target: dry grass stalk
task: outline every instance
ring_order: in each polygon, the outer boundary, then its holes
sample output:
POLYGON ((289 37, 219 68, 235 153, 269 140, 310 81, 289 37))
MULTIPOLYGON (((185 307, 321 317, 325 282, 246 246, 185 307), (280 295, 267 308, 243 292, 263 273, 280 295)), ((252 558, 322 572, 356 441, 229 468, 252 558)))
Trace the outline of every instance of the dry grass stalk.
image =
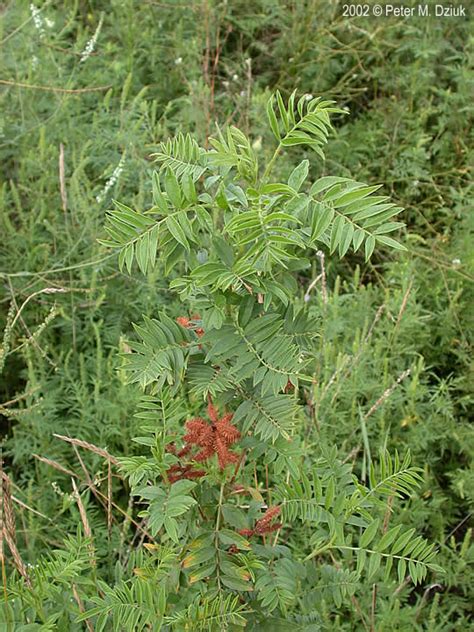
POLYGON ((373 583, 372 594, 371 606, 370 621, 370 631, 372 632, 376 632, 375 621, 376 604, 377 592, 377 584, 373 583))
POLYGON ((378 308, 373 321, 363 341, 362 341, 356 354, 352 357, 348 356, 345 360, 342 367, 334 373, 324 392, 325 395, 337 375, 345 369, 345 370, 338 384, 338 387, 332 397, 331 404, 334 404, 339 392, 341 386, 343 382, 349 375, 351 371, 360 359, 368 343, 372 336, 376 326, 380 319, 386 308, 385 304, 381 304, 378 308), (343 366, 347 363, 347 367, 343 366))
POLYGON ((40 390, 38 386, 26 392, 21 394, 10 400, 1 403, 0 406, 3 408, 11 405, 29 397, 37 391, 40 390))
POLYGON ((361 620, 365 631, 369 632, 369 628, 366 622, 366 618, 364 614, 356 597, 354 596, 355 595, 351 596, 351 601, 355 608, 361 620))
MULTIPOLYGON (((18 309, 15 298, 12 294, 12 299, 17 309, 17 312, 11 324, 11 328, 13 328, 20 317, 22 312, 28 303, 35 297, 41 294, 66 293, 64 292, 70 291, 64 288, 47 287, 37 291, 28 296, 24 301, 18 309)), ((27 330, 30 336, 33 335, 27 330)))
POLYGON ((323 301, 326 305, 328 301, 327 287, 326 283, 325 260, 325 256, 323 251, 319 250, 316 253, 320 261, 321 271, 321 289, 323 301))
POLYGON ((403 316, 413 284, 413 280, 410 280, 410 282, 404 295, 402 301, 400 308, 395 325, 395 331, 397 330, 403 316))
POLYGON ((57 87, 49 86, 45 86, 34 84, 28 84, 26 83, 0 79, 0 84, 15 87, 40 90, 51 92, 55 92, 63 94, 81 94, 85 93, 101 91, 105 91, 112 87, 109 83, 109 85, 85 88, 73 89, 69 89, 57 87))
POLYGON ((325 254, 321 251, 319 251, 316 253, 320 261, 321 271, 319 275, 311 282, 306 291, 304 297, 304 301, 307 302, 310 300, 310 296, 311 292, 321 280, 321 293, 324 304, 327 304, 328 300, 327 286, 326 282, 325 263, 325 254))
POLYGON ((76 446, 77 445, 73 445, 73 447, 74 451, 83 471, 86 479, 86 481, 90 489, 94 492, 95 488, 95 485, 86 467, 76 446))
POLYGON ((374 318, 370 327, 356 354, 353 356, 352 361, 343 377, 345 380, 350 371, 359 360, 367 344, 371 338, 375 329, 375 328, 386 308, 385 304, 381 304, 378 308, 374 318))
MULTIPOLYGON (((138 531, 142 532, 152 543, 154 540, 153 536, 139 523, 135 520, 125 511, 118 505, 112 501, 111 503, 112 507, 122 515, 123 515, 126 520, 131 523, 136 527, 138 531)), ((96 494, 99 496, 106 502, 107 498, 103 493, 96 489, 96 494)))
POLYGON ((11 337, 13 327, 15 311, 15 304, 13 299, 10 304, 9 309, 7 315, 7 319, 3 334, 2 344, 0 348, 0 373, 2 372, 5 361, 10 349, 11 337))
MULTIPOLYGON (((74 449, 85 475, 87 486, 97 499, 100 504, 105 508, 111 507, 107 509, 108 513, 108 517, 112 522, 113 518, 112 508, 116 510, 123 515, 127 523, 131 523, 136 527, 138 531, 142 533, 152 542, 153 538, 149 532, 145 529, 117 504, 113 502, 111 493, 107 496, 100 491, 95 485, 75 445, 73 444, 74 449)), ((130 497, 131 504, 133 505, 133 498, 130 497)))
POLYGON ((107 523, 109 535, 111 534, 112 522, 112 475, 111 464, 109 460, 108 464, 107 485, 107 523))
POLYGON ((74 478, 71 478, 72 485, 73 489, 73 495, 76 501, 79 511, 84 530, 84 533, 86 537, 90 538, 91 542, 89 546, 89 553, 92 566, 96 566, 95 552, 94 547, 92 541, 92 533, 85 508, 80 495, 74 478))
MULTIPOLYGON (((109 503, 110 501, 108 497, 106 504, 100 496, 95 482, 88 471, 84 462, 78 450, 76 445, 72 445, 74 450, 85 476, 87 486, 101 505, 106 508, 107 512, 107 520, 108 524, 112 520, 112 516, 111 511, 109 514, 109 503)), ((108 465, 110 470, 111 465, 109 460, 108 465)))
MULTIPOLYGON (((340 386, 350 373, 359 360, 367 344, 372 336, 376 326, 385 310, 385 304, 382 304, 377 310, 373 321, 365 337, 361 343, 357 352, 354 356, 345 356, 342 361, 340 366, 335 370, 329 380, 325 385, 319 397, 314 408, 314 417, 318 425, 319 410, 322 402, 337 379, 341 375, 337 388, 332 398, 331 402, 333 405, 338 395, 340 386)), ((324 270, 324 254, 322 253, 321 262, 323 272, 324 270)), ((325 285, 325 276, 324 278, 324 287, 325 285)))
POLYGON ((304 296, 304 301, 307 302, 310 300, 310 294, 316 285, 322 278, 322 274, 319 274, 310 284, 307 289, 304 296))
POLYGON ((106 450, 98 447, 92 444, 82 440, 61 435, 54 433, 53 432, 53 436, 64 441, 69 443, 75 446, 78 446, 97 454, 108 460, 111 464, 117 465, 119 461, 106 450))
POLYGON ((4 502, 3 485, 3 462, 0 456, 0 473, 1 477, 0 492, 0 560, 2 567, 2 575, 4 584, 5 596, 6 594, 6 577, 5 570, 4 547, 4 537, 3 506, 4 502))
POLYGON ((14 511, 12 501, 10 480, 7 474, 2 471, 3 489, 2 497, 3 501, 3 519, 2 521, 4 530, 9 533, 15 539, 16 528, 14 511))
POLYGON ((44 514, 33 508, 28 505, 13 495, 12 494, 12 499, 14 503, 18 504, 21 507, 50 522, 52 522, 51 518, 50 518, 44 514))
POLYGON ((86 537, 92 538, 92 532, 88 521, 86 512, 75 481, 73 477, 71 479, 73 490, 73 495, 77 503, 83 526, 86 537))
POLYGON ((63 473, 68 475, 77 477, 77 474, 62 465, 56 461, 50 459, 45 457, 40 456, 36 454, 32 454, 33 457, 42 462, 49 465, 55 469, 63 473))
POLYGON ((39 350, 43 357, 45 357, 45 352, 41 348, 38 343, 38 339, 49 324, 58 314, 58 309, 55 303, 50 309, 49 313, 33 332, 28 331, 28 335, 26 339, 12 350, 11 349, 11 353, 17 352, 21 349, 30 344, 34 344, 38 350, 39 350))
POLYGON ((62 143, 60 143, 59 162, 59 169, 60 191, 62 203, 62 208, 64 212, 67 212, 68 205, 66 184, 65 181, 65 168, 64 147, 62 143))
POLYGON ((2 569, 5 581, 5 570, 4 543, 6 543, 11 553, 15 566, 20 574, 25 580, 27 586, 31 588, 31 581, 27 572, 26 567, 22 560, 15 541, 16 528, 15 525, 15 517, 12 500, 11 491, 11 481, 5 472, 4 474, 0 458, 1 481, 0 490, 0 550, 2 569))
POLYGON ((407 377, 411 374, 411 369, 408 369, 401 373, 395 382, 388 388, 384 392, 378 399, 364 416, 365 420, 369 418, 391 395, 400 383, 407 377))
MULTIPOLYGON (((401 373, 394 383, 388 388, 384 392, 377 400, 363 417, 364 421, 368 419, 390 396, 395 390, 402 381, 411 374, 411 369, 408 369, 401 373)), ((361 448, 360 444, 352 449, 348 456, 344 459, 343 464, 351 460, 356 458, 361 448)), ((384 520, 384 530, 388 525, 388 521, 387 524, 384 520)), ((388 510, 390 513, 390 506, 388 510)))
MULTIPOLYGON (((72 590, 74 598, 75 599, 81 613, 85 613, 85 608, 80 596, 77 590, 76 584, 72 584, 72 590)), ((85 618, 85 622, 88 632, 94 632, 94 629, 90 620, 86 619, 85 618)))

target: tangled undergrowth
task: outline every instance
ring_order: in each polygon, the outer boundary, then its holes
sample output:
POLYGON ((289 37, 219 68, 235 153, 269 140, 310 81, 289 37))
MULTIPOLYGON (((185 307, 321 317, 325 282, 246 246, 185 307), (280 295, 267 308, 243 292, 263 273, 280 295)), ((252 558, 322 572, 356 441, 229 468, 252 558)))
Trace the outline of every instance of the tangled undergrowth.
MULTIPOLYGON (((338 2, 248 2, 136 3, 132 2, 6 3, 2 9, 0 263, 2 478, 3 602, 0 619, 6 630, 238 629, 261 630, 461 630, 471 622, 472 546, 470 525, 473 497, 471 409, 472 253, 472 42, 469 19, 423 20, 343 18, 338 2), (340 211, 368 197, 405 209, 391 232, 372 239, 347 223, 340 211), (337 102, 330 135, 321 120, 298 131, 320 140, 309 147, 290 134, 291 118, 319 97, 337 102), (119 257, 103 243, 118 238, 105 229, 113 217, 129 231, 151 228, 143 248, 122 248, 119 257), (429 547, 432 542, 436 567, 422 574, 414 561, 400 565, 400 550, 429 547), (197 202, 208 210, 175 220, 169 210, 197 202), (177 341, 167 356, 146 355, 163 337, 177 341), (259 203, 268 215, 263 243, 252 213, 259 203), (177 151, 190 151, 194 170, 186 174, 175 159, 177 151), (266 354, 282 356, 276 372, 265 366, 266 354), (278 89, 283 98, 272 103, 276 124, 266 104, 278 89), (273 418, 289 424, 277 427, 261 412, 269 407, 273 418), (393 234, 408 251, 391 251, 393 234), (250 345, 240 348, 232 341, 243 333, 250 345), (213 174, 202 157, 214 154, 213 174), (153 211, 167 226, 155 230, 153 211), (300 200, 313 187, 314 204, 300 200), (339 213, 320 212, 323 201, 339 213), (213 233, 212 248, 201 236, 213 233), (273 162, 274 148, 286 138, 273 162), (289 296, 293 310, 281 306, 289 296)), ((351 207, 369 231, 371 209, 351 207)))

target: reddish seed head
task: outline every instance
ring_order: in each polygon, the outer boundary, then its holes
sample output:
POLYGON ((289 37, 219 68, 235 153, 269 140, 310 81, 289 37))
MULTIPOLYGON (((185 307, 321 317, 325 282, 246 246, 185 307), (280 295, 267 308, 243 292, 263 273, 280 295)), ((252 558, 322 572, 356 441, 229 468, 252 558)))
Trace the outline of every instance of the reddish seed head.
POLYGON ((191 449, 190 446, 186 446, 177 452, 178 459, 179 458, 181 458, 189 453, 191 449))
POLYGON ((270 521, 281 513, 281 509, 278 505, 274 507, 269 507, 266 511, 264 515, 261 519, 259 519, 258 523, 265 524, 269 523, 270 521))
POLYGON ((194 314, 191 319, 187 317, 183 316, 176 318, 176 322, 184 328, 194 330, 198 337, 202 337, 205 333, 203 327, 194 327, 192 321, 198 320, 202 319, 199 314, 194 314))
POLYGON ((185 328, 189 328, 190 324, 190 319, 186 317, 181 316, 177 318, 176 317, 176 322, 185 328))
POLYGON ((234 485, 233 488, 233 492, 237 494, 244 493, 248 493, 243 485, 234 485))
POLYGON ((242 529, 238 531, 239 534, 245 537, 252 537, 254 534, 254 530, 250 529, 242 529))
POLYGON ((211 422, 210 424, 201 418, 196 418, 186 422, 186 426, 187 432, 183 439, 189 445, 194 445, 201 448, 193 458, 197 461, 204 461, 216 454, 217 454, 219 466, 223 470, 228 464, 238 462, 238 455, 230 451, 230 446, 236 442, 240 437, 240 433, 237 428, 230 423, 233 415, 229 412, 220 418, 210 396, 208 402, 208 414, 211 422))
MULTIPOLYGON (((202 337, 203 336, 205 332, 203 328, 201 327, 196 327, 194 330, 198 337, 202 337)), ((192 318, 194 321, 198 321, 201 320, 201 316, 200 315, 196 313, 197 314, 193 314, 192 318)))
POLYGON ((271 523, 281 512, 281 508, 277 506, 268 508, 264 515, 258 520, 257 520, 253 529, 245 529, 238 532, 247 537, 251 537, 254 535, 264 535, 276 531, 282 527, 282 523, 271 523))
POLYGON ((187 479, 189 480, 199 478, 205 476, 206 472, 203 470, 196 470, 192 464, 188 464, 184 465, 175 464, 167 470, 167 476, 170 483, 173 483, 179 480, 187 479))

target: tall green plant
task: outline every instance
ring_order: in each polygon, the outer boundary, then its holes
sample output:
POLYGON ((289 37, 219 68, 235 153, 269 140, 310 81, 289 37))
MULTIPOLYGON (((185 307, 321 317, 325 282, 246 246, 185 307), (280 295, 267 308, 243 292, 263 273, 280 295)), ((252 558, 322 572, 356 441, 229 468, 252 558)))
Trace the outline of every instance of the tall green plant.
POLYGON ((149 432, 136 440, 151 447, 151 458, 130 458, 122 462, 137 495, 148 504, 142 515, 147 517, 151 534, 165 546, 171 546, 176 556, 174 570, 161 584, 162 598, 156 606, 163 622, 197 625, 205 630, 216 617, 222 629, 252 621, 263 625, 269 616, 290 618, 304 584, 313 594, 315 611, 321 598, 339 603, 354 593, 363 578, 371 579, 396 567, 400 582, 408 575, 417 584, 434 565, 434 546, 399 525, 382 531, 378 514, 386 509, 386 497, 410 493, 420 479, 419 471, 410 465, 410 458, 381 454, 380 470, 372 469, 369 487, 363 486, 337 457, 336 449, 324 448, 313 462, 309 459, 305 437, 311 430, 311 388, 317 360, 313 343, 318 333, 299 294, 295 273, 308 267, 311 254, 324 246, 341 257, 363 245, 368 259, 377 244, 400 249, 404 247, 388 235, 403 225, 392 220, 402 210, 376 191, 380 188, 338 176, 326 176, 308 185, 309 161, 303 160, 283 183, 271 181, 272 168, 283 148, 306 144, 324 158, 323 149, 331 129, 329 114, 342 112, 326 101, 292 95, 286 105, 278 91, 267 105, 268 122, 278 143, 270 162, 262 169, 249 139, 235 126, 211 140, 212 150, 201 149, 191 137, 181 135, 161 145, 156 157, 162 168, 153 177, 154 206, 143 214, 119 203, 108 213, 106 245, 119 249, 119 265, 131 271, 134 260, 144 274, 160 261, 189 313, 174 321, 164 313, 135 327, 139 340, 123 358, 131 380, 149 389, 140 412, 149 432), (189 406, 202 415, 185 421, 189 406), (207 400, 207 418, 202 412, 207 400))
POLYGON ((139 415, 146 423, 144 435, 135 440, 151 447, 151 456, 122 459, 122 466, 132 482, 134 492, 147 504, 144 510, 158 557, 170 548, 175 556, 171 571, 160 582, 160 599, 153 605, 162 622, 188 629, 223 629, 248 623, 266 626, 270 617, 292 620, 301 593, 309 591, 313 615, 323 599, 340 603, 354 594, 361 582, 397 571, 399 580, 422 581, 429 569, 436 571, 434 546, 409 529, 382 527, 380 516, 387 508, 387 497, 409 494, 420 480, 419 470, 397 455, 381 454, 379 469, 372 467, 369 486, 364 486, 338 458, 336 449, 322 445, 311 461, 307 437, 313 435, 311 388, 317 360, 314 341, 319 334, 299 290, 296 273, 309 267, 311 256, 323 246, 340 257, 363 246, 368 259, 377 244, 403 250, 403 246, 388 235, 403 225, 392 219, 402 210, 376 191, 380 188, 337 176, 325 176, 309 184, 309 162, 303 159, 284 182, 272 182, 272 166, 285 148, 305 144, 321 156, 331 130, 330 113, 341 113, 331 102, 292 95, 286 105, 278 91, 267 105, 268 120, 277 143, 272 159, 262 169, 248 137, 233 126, 209 141, 213 149, 202 149, 191 137, 181 135, 161 145, 155 157, 162 167, 153 177, 153 207, 144 213, 119 204, 107 216, 105 245, 119 249, 119 265, 131 271, 135 260, 144 274, 160 262, 188 312, 175 321, 164 313, 135 326, 138 340, 123 360, 132 381, 147 389, 139 415))

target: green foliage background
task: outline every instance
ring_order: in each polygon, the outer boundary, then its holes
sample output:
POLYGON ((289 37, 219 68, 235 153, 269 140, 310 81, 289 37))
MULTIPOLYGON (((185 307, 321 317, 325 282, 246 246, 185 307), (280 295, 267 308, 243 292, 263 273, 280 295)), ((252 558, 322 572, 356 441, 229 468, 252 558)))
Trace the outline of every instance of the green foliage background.
MULTIPOLYGON (((311 175, 348 175, 370 184, 383 182, 385 191, 405 209, 407 254, 378 254, 367 264, 361 255, 348 255, 342 264, 326 256, 328 299, 326 317, 321 323, 321 362, 316 401, 321 442, 337 446, 341 459, 349 458, 363 479, 371 458, 383 447, 411 450, 414 464, 425 469, 421 491, 397 506, 397 521, 415 527, 441 548, 438 563, 447 571, 418 587, 381 585, 373 613, 370 592, 322 612, 322 629, 453 630, 467 628, 470 618, 473 550, 469 525, 474 494, 471 360, 473 255, 472 166, 473 24, 466 18, 436 19, 342 18, 342 3, 319 0, 196 1, 189 2, 75 1, 43 3, 35 20, 28 1, 7 2, 1 9, 0 134, 0 322, 4 335, 1 350, 0 413, 4 468, 13 482, 18 548, 24 562, 33 565, 58 548, 51 565, 62 562, 82 520, 71 488, 71 471, 80 487, 98 558, 91 582, 102 580, 108 586, 127 578, 138 561, 140 534, 121 512, 133 513, 124 480, 112 478, 116 510, 108 526, 107 508, 85 486, 89 475, 107 497, 107 463, 96 453, 69 445, 53 434, 79 438, 122 458, 143 452, 131 439, 139 434, 139 421, 133 416, 141 393, 125 381, 118 355, 142 314, 154 316, 159 308, 174 318, 182 312, 178 299, 165 288, 161 269, 139 277, 117 272, 116 259, 97 240, 104 237, 104 215, 113 198, 139 209, 151 204, 151 157, 160 142, 181 131, 193 133, 203 144, 217 122, 251 130, 255 147, 265 160, 270 138, 265 121, 265 104, 272 90, 332 98, 351 115, 337 118, 325 163, 300 147, 279 167, 286 178, 298 159, 309 158, 311 175), (407 368, 412 372, 371 412, 373 406, 407 368), (82 53, 100 25, 94 52, 85 60, 82 53), (62 145, 66 199, 61 195, 60 156, 62 145)), ((84 629, 75 621, 80 606, 69 606, 70 592, 46 584, 38 598, 44 603, 46 627, 17 629, 84 629)), ((319 260, 300 280, 304 292, 319 271, 319 260)), ((89 564, 87 541, 78 555, 76 539, 72 559, 89 564)), ((69 566, 62 577, 66 586, 81 572, 69 566)), ((7 555, 6 577, 14 577, 14 565, 7 555)), ((322 300, 316 287, 311 300, 322 300)))

